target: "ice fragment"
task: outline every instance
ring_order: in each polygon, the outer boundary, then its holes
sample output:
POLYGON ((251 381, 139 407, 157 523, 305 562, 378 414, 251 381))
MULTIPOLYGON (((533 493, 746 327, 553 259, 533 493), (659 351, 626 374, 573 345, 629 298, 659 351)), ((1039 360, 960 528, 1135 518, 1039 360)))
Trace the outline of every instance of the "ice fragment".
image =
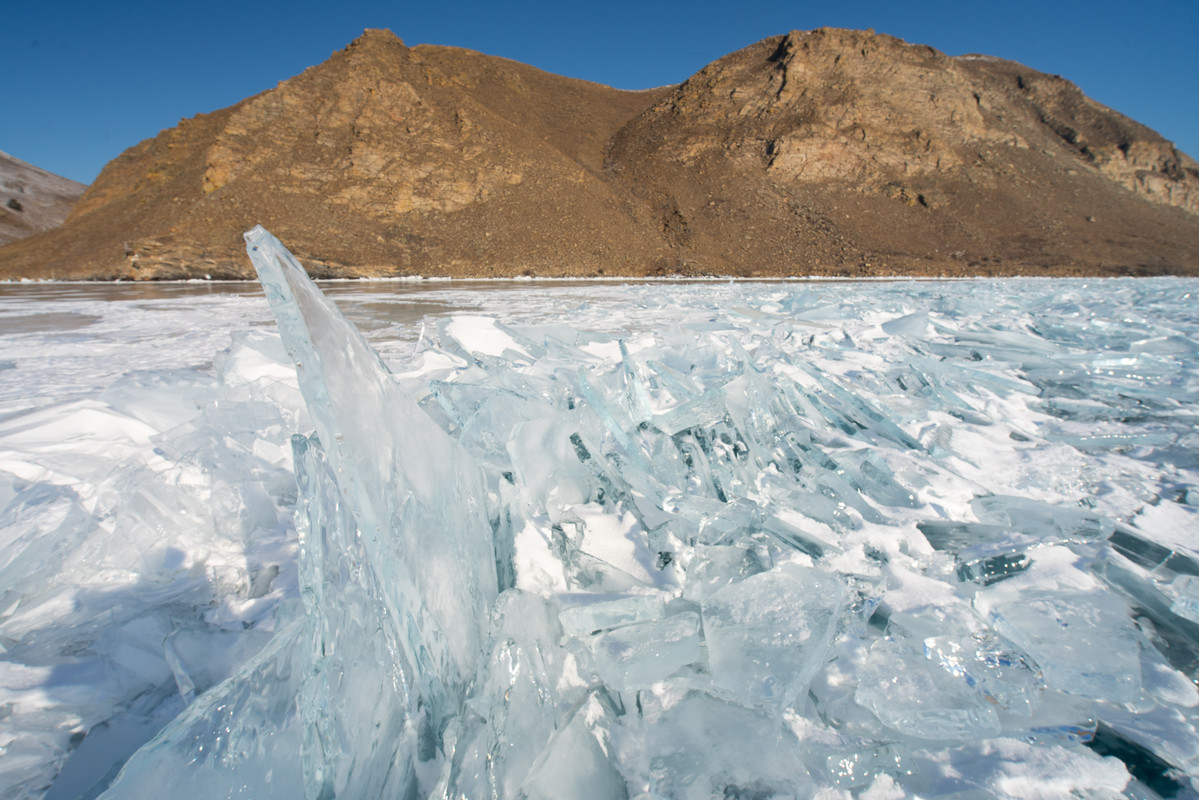
POLYGON ((898 641, 881 639, 871 645, 866 661, 859 670, 855 700, 873 712, 884 724, 903 735, 933 740, 956 740, 991 736, 999 733, 1000 727, 994 706, 980 692, 970 688, 964 669, 958 674, 898 641))
POLYGON ((1125 702, 1133 700, 1140 691, 1140 664, 1138 638, 1126 606, 1119 598, 1100 592, 1075 592, 1046 589, 1020 591, 1016 597, 990 596, 991 588, 977 595, 976 604, 993 622, 997 631, 1014 642, 1040 664, 1049 687, 1091 698, 1125 702))
POLYGON ((846 587, 837 577, 792 563, 782 563, 770 570, 729 584, 711 595, 702 604, 703 622, 713 679, 723 689, 745 695, 754 701, 785 707, 794 703, 802 696, 813 676, 823 665, 829 643, 845 601, 846 587))
POLYGON ((614 629, 596 636, 592 645, 599 671, 606 684, 620 691, 642 687, 667 678, 679 668, 700 660, 702 656, 699 635, 700 619, 694 612, 683 612, 656 620, 632 624, 614 629))

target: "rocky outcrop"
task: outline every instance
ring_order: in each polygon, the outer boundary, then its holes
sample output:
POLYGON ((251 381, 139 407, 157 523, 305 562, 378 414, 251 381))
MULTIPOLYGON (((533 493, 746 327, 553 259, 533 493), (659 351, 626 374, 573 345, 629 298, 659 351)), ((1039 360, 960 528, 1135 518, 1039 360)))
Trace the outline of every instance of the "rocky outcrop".
POLYGON ((317 276, 341 275, 952 274, 1199 273, 1199 172, 1194 161, 1146 128, 1088 99, 1072 84, 1007 61, 979 56, 955 57, 873 32, 822 29, 767 39, 716 61, 679 86, 629 93, 545 73, 514 62, 453 48, 406 45, 386 31, 370 31, 328 61, 233 107, 191 119, 127 151, 107 166, 63 227, 0 250, 0 275, 110 278, 249 277, 239 234, 259 222, 273 230, 317 276))
POLYGON ((43 170, 0 151, 0 245, 54 228, 65 220, 73 206, 86 189, 84 185, 43 170))
POLYGON ((1192 161, 1152 131, 1088 99, 1070 83, 1003 60, 977 56, 952 58, 935 50, 871 32, 823 29, 766 40, 709 65, 616 134, 609 161, 630 187, 690 234, 676 249, 679 262, 699 262, 718 272, 806 273, 832 271, 842 274, 893 273, 1193 272, 1199 268, 1199 221, 1191 199, 1199 183, 1192 161))

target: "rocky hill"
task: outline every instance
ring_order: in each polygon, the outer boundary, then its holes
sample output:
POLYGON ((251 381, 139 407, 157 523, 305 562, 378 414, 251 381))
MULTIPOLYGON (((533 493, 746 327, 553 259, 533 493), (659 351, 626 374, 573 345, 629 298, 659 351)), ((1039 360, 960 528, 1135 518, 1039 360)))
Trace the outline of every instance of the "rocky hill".
POLYGON ((316 275, 573 275, 716 274, 720 275, 871 274, 1199 274, 1199 165, 1151 130, 1090 100, 1069 82, 995 57, 947 55, 871 32, 823 29, 767 39, 712 63, 680 86, 631 93, 548 74, 518 63, 455 48, 406 45, 387 31, 369 31, 330 60, 232 107, 186 120, 125 152, 107 166, 61 227, 0 249, 0 277, 119 278, 250 277, 240 234, 258 222, 273 230, 316 275))
POLYGON ((0 246, 58 226, 66 219, 71 209, 87 187, 81 184, 46 171, 0 151, 0 246))

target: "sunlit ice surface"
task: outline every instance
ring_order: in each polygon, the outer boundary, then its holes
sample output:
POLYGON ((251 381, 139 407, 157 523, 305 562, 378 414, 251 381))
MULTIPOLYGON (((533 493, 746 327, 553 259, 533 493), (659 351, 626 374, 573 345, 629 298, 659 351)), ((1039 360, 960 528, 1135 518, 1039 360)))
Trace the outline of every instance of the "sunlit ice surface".
POLYGON ((1192 796, 1199 769, 1199 480, 1199 319, 1196 280, 708 283, 311 283, 267 233, 250 237, 266 293, 251 286, 0 286, 0 794, 13 798, 186 797, 1170 797, 1192 796))

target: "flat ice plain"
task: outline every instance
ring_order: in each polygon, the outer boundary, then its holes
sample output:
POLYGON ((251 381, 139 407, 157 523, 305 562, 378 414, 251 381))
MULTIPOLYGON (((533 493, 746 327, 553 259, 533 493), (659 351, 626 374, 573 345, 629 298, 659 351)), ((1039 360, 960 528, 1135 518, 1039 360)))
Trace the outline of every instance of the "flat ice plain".
POLYGON ((345 320, 279 261, 272 309, 255 285, 0 285, 0 795, 10 798, 149 797, 897 798, 901 797, 1195 797, 1199 767, 1199 281, 1170 279, 776 283, 324 283, 345 320))

